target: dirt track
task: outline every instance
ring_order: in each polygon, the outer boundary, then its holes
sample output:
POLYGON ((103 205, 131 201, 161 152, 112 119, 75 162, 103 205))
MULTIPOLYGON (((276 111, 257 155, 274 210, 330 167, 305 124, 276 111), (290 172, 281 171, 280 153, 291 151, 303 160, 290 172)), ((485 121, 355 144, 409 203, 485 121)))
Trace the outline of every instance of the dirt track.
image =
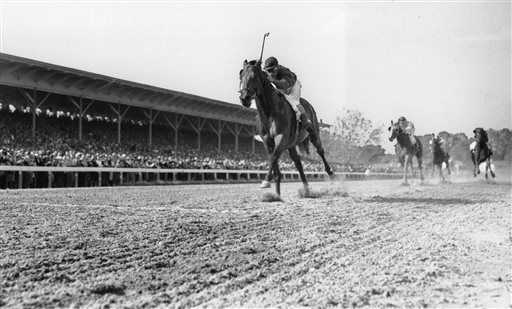
POLYGON ((256 185, 213 185, 12 191, 0 192, 0 284, 0 307, 192 307, 296 307, 300 306, 323 307, 337 306, 352 307, 510 307, 512 278, 510 248, 511 182, 473 180, 448 184, 414 184, 402 188, 399 181, 358 181, 339 183, 313 183, 312 187, 323 196, 315 199, 297 198, 297 183, 283 183, 283 203, 262 202, 263 191, 256 185))

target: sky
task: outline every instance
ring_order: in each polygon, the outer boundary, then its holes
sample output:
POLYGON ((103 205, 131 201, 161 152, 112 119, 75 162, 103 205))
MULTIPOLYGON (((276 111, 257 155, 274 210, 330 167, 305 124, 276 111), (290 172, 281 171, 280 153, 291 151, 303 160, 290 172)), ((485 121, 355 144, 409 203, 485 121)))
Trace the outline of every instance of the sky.
MULTIPOLYGON (((499 129, 511 127, 511 1, 242 1, 18 1, 0 0, 0 51, 4 53, 232 103, 238 105, 239 72, 245 59, 251 60, 260 58, 264 33, 271 32, 264 43, 263 60, 272 55, 297 74, 302 84, 302 95, 315 107, 319 119, 331 124, 341 115, 343 108, 359 110, 376 126, 388 126, 391 120, 404 116, 415 124, 417 136, 442 131, 471 135, 475 127, 499 129)), ((393 149, 385 131, 381 145, 388 150, 393 149)))

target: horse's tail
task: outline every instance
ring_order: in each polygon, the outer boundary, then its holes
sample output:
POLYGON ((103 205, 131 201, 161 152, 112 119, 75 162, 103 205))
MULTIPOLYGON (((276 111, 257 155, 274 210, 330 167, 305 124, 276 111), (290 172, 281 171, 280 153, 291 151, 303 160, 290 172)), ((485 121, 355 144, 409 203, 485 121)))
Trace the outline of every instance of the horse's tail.
MULTIPOLYGON (((300 103, 303 107, 307 114, 311 122, 312 129, 316 136, 315 137, 316 141, 321 145, 321 142, 319 136, 319 123, 317 117, 316 112, 313 107, 306 99, 302 98, 300 98, 300 103)), ((311 139, 310 138, 306 138, 303 142, 299 144, 299 147, 300 151, 309 155, 309 147, 311 139)))
POLYGON ((306 138, 303 142, 299 143, 299 150, 307 155, 309 155, 309 149, 310 139, 308 138, 306 138))

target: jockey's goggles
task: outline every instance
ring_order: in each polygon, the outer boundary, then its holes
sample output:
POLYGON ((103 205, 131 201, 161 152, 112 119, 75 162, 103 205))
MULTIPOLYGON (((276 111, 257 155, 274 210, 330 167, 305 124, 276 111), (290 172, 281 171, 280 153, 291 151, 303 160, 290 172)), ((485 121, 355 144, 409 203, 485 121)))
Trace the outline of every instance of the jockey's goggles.
POLYGON ((274 73, 274 71, 275 71, 277 67, 276 66, 272 67, 269 67, 264 70, 270 73, 274 73))

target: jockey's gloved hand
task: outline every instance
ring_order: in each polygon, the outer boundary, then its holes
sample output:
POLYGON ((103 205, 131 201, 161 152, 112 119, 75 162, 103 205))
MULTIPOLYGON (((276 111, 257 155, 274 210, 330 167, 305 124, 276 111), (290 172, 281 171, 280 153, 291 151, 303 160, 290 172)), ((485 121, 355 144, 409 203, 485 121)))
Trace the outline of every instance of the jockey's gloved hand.
POLYGON ((274 80, 274 78, 269 74, 268 73, 267 78, 270 82, 273 82, 274 80))

